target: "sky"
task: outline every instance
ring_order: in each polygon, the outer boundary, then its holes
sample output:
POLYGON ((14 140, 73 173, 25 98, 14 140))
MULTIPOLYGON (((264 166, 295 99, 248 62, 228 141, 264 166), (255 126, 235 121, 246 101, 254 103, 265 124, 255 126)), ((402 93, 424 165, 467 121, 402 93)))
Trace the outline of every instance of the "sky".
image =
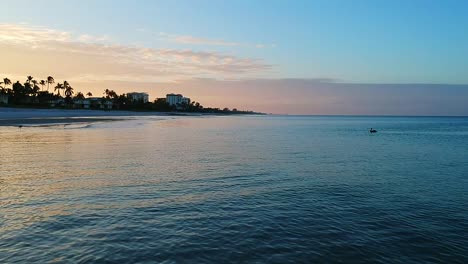
POLYGON ((209 0, 131 1, 55 0, 0 0, 0 78, 24 81, 29 74, 39 80, 51 75, 59 82, 66 80, 78 91, 101 96, 104 89, 112 89, 119 93, 135 91, 148 92, 151 98, 162 97, 171 92, 181 93, 206 106, 245 109, 279 114, 382 115, 468 115, 468 11, 468 1, 434 0, 389 1, 379 0, 274 1, 246 0, 225 1, 209 0))

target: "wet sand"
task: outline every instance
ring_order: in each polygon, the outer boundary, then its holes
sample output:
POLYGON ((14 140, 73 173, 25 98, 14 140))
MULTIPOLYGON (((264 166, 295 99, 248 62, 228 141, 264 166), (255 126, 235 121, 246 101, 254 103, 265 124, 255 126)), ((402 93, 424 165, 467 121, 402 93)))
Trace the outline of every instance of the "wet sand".
POLYGON ((17 127, 26 126, 46 126, 64 124, 62 125, 67 125, 75 123, 85 123, 96 122, 117 121, 121 121, 126 119, 116 118, 32 118, 28 119, 8 119, 0 120, 0 126, 19 126, 17 127))
POLYGON ((80 110, 45 109, 24 109, 0 107, 0 126, 45 126, 59 124, 86 123, 93 122, 120 121, 125 120, 130 117, 143 116, 167 116, 169 113, 141 112, 119 111, 80 110))

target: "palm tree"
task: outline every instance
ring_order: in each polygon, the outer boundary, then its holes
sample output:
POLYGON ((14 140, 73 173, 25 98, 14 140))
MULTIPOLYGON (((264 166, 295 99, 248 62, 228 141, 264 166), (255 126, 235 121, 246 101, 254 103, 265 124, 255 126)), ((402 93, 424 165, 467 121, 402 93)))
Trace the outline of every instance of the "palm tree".
POLYGON ((41 90, 45 89, 44 88, 45 83, 46 85, 46 81, 44 80, 42 80, 38 83, 41 85, 42 89, 41 90))
POLYGON ((89 92, 85 95, 89 97, 93 96, 94 95, 90 92, 89 92))
POLYGON ((65 102, 68 106, 69 105, 73 103, 72 96, 74 93, 73 89, 67 82, 67 87, 66 85, 64 93, 65 95, 65 102))
POLYGON ((74 93, 73 89, 74 90, 67 82, 67 85, 65 89, 64 93, 66 97, 71 97, 74 93))
MULTIPOLYGON (((33 83, 32 88, 32 92, 33 96, 36 96, 40 89, 37 85, 38 83, 38 81, 36 80, 32 80, 31 78, 32 85, 33 83)), ((29 80, 29 77, 28 78, 29 80)))
POLYGON ((3 82, 5 86, 5 90, 7 86, 12 84, 10 79, 6 78, 5 79, 4 77, 3 82))
POLYGON ((32 88, 32 92, 33 96, 36 96, 40 90, 39 85, 38 87, 35 83, 34 86, 32 88))
POLYGON ((65 80, 63 84, 63 88, 62 88, 64 91, 68 89, 69 86, 70 88, 70 86, 69 82, 65 80))
POLYGON ((27 76, 27 82, 30 83, 32 83, 30 82, 34 79, 33 78, 32 76, 27 76))
POLYGON ((48 76, 47 78, 47 82, 48 86, 47 91, 49 91, 49 85, 54 83, 55 82, 53 77, 52 76, 48 76))
POLYGON ((58 92, 58 96, 60 96, 60 90, 63 89, 64 86, 62 85, 64 84, 58 83, 57 84, 55 87, 55 90, 53 90, 58 92))

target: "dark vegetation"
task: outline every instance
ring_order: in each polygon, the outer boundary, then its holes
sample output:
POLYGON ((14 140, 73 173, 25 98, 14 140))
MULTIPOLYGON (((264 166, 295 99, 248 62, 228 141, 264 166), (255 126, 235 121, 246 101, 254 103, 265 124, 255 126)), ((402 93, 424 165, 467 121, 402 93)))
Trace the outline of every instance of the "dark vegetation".
POLYGON ((91 109, 114 110, 145 111, 170 112, 205 113, 224 114, 260 114, 252 111, 242 111, 237 109, 204 107, 198 102, 182 103, 178 105, 170 105, 166 102, 166 98, 158 98, 152 102, 146 102, 134 100, 126 94, 118 94, 114 91, 106 88, 104 92, 100 97, 94 97, 90 91, 85 94, 81 92, 75 93, 74 89, 67 80, 62 83, 56 83, 53 77, 49 76, 44 80, 37 81, 31 76, 27 76, 25 83, 18 81, 12 83, 7 77, 0 81, 0 105, 15 107, 48 108, 75 109, 91 109))

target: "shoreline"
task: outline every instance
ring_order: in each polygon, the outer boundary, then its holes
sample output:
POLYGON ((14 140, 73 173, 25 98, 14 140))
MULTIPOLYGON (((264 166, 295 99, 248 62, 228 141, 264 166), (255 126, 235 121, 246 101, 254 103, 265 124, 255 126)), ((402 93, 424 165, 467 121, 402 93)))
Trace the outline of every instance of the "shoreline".
POLYGON ((167 113, 163 112, 159 113, 151 112, 152 113, 144 112, 116 111, 108 111, 76 109, 71 110, 65 109, 50 109, 16 108, 0 107, 0 126, 33 126, 61 124, 82 123, 113 121, 125 121, 128 117, 147 116, 171 116, 171 113, 167 113))
POLYGON ((113 110, 109 111, 102 110, 80 109, 54 109, 32 108, 20 108, 0 107, 0 126, 28 126, 55 125, 77 123, 104 122, 107 121, 122 121, 127 120, 131 117, 152 117, 189 116, 195 117, 200 116, 226 116, 222 114, 186 112, 145 112, 113 110))
POLYGON ((119 121, 123 121, 127 119, 121 118, 123 119, 113 118, 115 119, 107 118, 81 118, 41 118, 19 119, 8 119, 0 120, 0 126, 30 127, 45 127, 57 125, 62 125, 66 126, 67 125, 85 123, 104 122, 119 121))

